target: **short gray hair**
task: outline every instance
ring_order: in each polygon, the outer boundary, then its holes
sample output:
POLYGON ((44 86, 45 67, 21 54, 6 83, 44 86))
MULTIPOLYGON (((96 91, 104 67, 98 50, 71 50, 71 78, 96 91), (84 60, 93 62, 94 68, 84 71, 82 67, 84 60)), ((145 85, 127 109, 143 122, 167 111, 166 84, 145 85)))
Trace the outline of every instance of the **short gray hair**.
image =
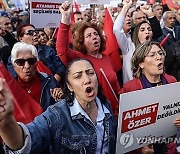
POLYGON ((164 21, 166 19, 168 14, 170 13, 174 13, 175 15, 175 12, 173 11, 168 11, 164 12, 162 17, 164 21))
POLYGON ((13 65, 14 63, 14 62, 17 58, 18 52, 24 52, 31 51, 32 55, 38 59, 38 53, 36 47, 33 45, 22 42, 18 42, 16 43, 15 43, 11 51, 11 61, 13 65))

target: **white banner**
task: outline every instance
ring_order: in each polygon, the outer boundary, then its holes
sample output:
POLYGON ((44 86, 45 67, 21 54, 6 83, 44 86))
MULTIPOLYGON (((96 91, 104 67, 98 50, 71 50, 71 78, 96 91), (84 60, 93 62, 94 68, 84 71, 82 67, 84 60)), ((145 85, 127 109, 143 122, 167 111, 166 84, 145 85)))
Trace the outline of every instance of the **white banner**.
MULTIPOLYGON (((47 0, 31 0, 30 5, 30 23, 34 25, 37 28, 55 28, 59 26, 60 21, 61 17, 59 9, 59 6, 65 1, 63 0, 55 0, 51 1, 47 0)), ((72 0, 69 0, 70 3, 72 3, 72 0)))
MULTIPOLYGON (((180 82, 174 83, 146 89, 127 93, 120 95, 120 109, 118 122, 117 139, 116 150, 116 154, 122 154, 155 142, 160 143, 167 143, 172 141, 173 139, 171 136, 176 134, 177 128, 173 124, 174 119, 180 115, 180 82)), ((176 141, 180 142, 177 138, 176 141)))

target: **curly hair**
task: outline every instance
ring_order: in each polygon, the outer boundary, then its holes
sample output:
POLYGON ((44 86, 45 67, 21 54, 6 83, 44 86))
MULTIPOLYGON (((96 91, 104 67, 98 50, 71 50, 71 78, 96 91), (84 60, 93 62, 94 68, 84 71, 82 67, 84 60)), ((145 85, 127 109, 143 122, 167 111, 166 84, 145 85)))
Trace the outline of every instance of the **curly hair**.
POLYGON ((152 45, 156 45, 157 46, 165 53, 165 51, 161 45, 160 44, 160 43, 152 41, 146 41, 148 42, 144 42, 144 43, 137 46, 131 60, 131 66, 132 66, 131 68, 133 73, 133 77, 138 78, 140 79, 142 75, 143 71, 142 73, 142 70, 139 65, 140 63, 144 62, 144 60, 147 55, 151 50, 152 49, 152 45))
MULTIPOLYGON (((65 79, 64 90, 63 88, 64 92, 64 96, 66 100, 69 104, 69 105, 73 105, 74 95, 74 93, 70 91, 67 85, 69 83, 68 78, 69 73, 70 69, 73 64, 74 63, 80 61, 85 61, 89 62, 93 67, 93 64, 88 60, 84 58, 79 58, 75 59, 68 64, 65 74, 65 79)), ((103 94, 102 89, 100 85, 98 85, 98 92, 97 96, 101 101, 101 103, 104 103, 106 100, 106 98, 103 94)))
POLYGON ((95 29, 98 33, 100 37, 101 41, 101 43, 99 51, 100 53, 104 51, 105 49, 105 47, 106 43, 105 38, 102 31, 97 25, 98 24, 93 23, 83 22, 77 30, 76 37, 74 39, 73 45, 75 50, 77 50, 83 53, 83 54, 87 54, 87 50, 85 45, 84 44, 84 32, 87 28, 91 28, 95 29))

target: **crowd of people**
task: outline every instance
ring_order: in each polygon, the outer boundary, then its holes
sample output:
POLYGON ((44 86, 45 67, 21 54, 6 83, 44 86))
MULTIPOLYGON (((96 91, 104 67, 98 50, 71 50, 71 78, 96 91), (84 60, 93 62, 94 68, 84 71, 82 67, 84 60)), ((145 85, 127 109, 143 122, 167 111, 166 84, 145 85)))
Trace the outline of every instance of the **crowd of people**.
MULTIPOLYGON (((0 62, 11 75, 12 79, 43 109, 42 114, 36 117, 28 124, 19 121, 14 113, 13 100, 14 95, 11 91, 12 86, 6 84, 6 77, 0 75, 0 135, 4 143, 0 143, 0 153, 9 153, 34 154, 38 153, 49 154, 71 153, 106 154, 114 154, 116 151, 116 142, 119 108, 119 96, 124 93, 168 84, 180 81, 180 62, 179 58, 180 52, 180 8, 175 11, 169 10, 160 3, 136 6, 131 0, 124 0, 115 7, 108 8, 114 22, 114 24, 111 30, 115 37, 119 47, 118 51, 118 55, 123 62, 121 70, 115 70, 113 64, 113 58, 103 52, 107 49, 106 42, 108 39, 105 33, 104 27, 104 23, 106 16, 104 6, 100 5, 93 9, 89 8, 82 11, 78 10, 74 12, 70 3, 66 1, 58 8, 61 13, 61 21, 58 28, 57 36, 53 35, 56 29, 50 28, 36 28, 29 20, 30 15, 28 11, 14 11, 10 14, 0 12, 0 62)), ((173 150, 166 144, 151 144, 128 153, 134 154, 164 154, 170 151, 174 154, 180 152, 179 145, 173 144, 173 150)), ((174 127, 180 127, 180 116, 174 120, 174 127)), ((29 103, 25 99, 23 103, 29 103)), ((180 132, 177 130, 177 137, 180 132)))

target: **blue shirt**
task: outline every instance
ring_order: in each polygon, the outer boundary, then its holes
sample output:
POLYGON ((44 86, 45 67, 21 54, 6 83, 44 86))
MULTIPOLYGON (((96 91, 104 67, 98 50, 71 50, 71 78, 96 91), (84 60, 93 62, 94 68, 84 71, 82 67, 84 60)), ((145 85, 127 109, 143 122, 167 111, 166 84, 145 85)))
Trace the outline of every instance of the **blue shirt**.
MULTIPOLYGON (((80 153, 99 154, 101 150, 101 145, 102 147, 102 153, 111 153, 111 154, 115 153, 116 141, 116 134, 117 124, 115 119, 112 113, 109 102, 104 102, 103 105, 97 97, 96 101, 98 108, 97 123, 95 126, 94 124, 79 104, 75 98, 74 103, 71 107, 66 101, 67 100, 62 100, 54 105, 49 107, 44 113, 37 117, 36 117, 34 121, 27 125, 20 123, 24 133, 25 139, 25 143, 23 147, 19 150, 13 152, 25 154, 28 153, 43 153, 44 150, 48 148, 50 149, 51 153, 55 154, 66 153, 80 153), (104 141, 102 145, 103 138, 103 133, 104 131, 104 141)), ((6 150, 10 150, 7 148, 6 146, 6 150)))

